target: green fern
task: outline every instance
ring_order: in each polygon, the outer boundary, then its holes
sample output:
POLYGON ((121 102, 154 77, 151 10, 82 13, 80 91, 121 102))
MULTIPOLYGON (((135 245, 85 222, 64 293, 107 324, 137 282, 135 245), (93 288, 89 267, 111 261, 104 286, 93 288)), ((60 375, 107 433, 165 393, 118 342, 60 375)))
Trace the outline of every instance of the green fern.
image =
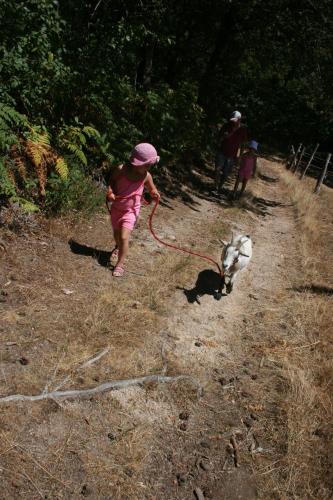
POLYGON ((0 119, 9 126, 27 126, 28 122, 26 117, 18 112, 13 108, 9 106, 2 103, 0 103, 0 119))
POLYGON ((31 141, 43 147, 44 148, 50 147, 50 140, 48 132, 45 130, 40 131, 40 127, 30 127, 30 136, 31 141))
POLYGON ((75 144, 70 142, 66 141, 65 146, 77 159, 77 160, 85 166, 87 166, 87 159, 85 155, 78 145, 75 144))
POLYGON ((56 162, 55 169, 58 174, 62 180, 67 180, 69 172, 68 166, 64 158, 62 157, 58 157, 56 162))
POLYGON ((85 134, 90 138, 98 139, 101 137, 99 132, 94 128, 90 126, 84 126, 82 130, 84 134, 85 134))
POLYGON ((6 168, 2 160, 0 158, 0 196, 3 196, 7 198, 14 196, 16 196, 16 188, 10 178, 6 168))
POLYGON ((10 198, 11 203, 18 203, 24 212, 30 213, 34 212, 38 212, 41 210, 40 209, 37 205, 32 202, 21 197, 15 195, 10 198))

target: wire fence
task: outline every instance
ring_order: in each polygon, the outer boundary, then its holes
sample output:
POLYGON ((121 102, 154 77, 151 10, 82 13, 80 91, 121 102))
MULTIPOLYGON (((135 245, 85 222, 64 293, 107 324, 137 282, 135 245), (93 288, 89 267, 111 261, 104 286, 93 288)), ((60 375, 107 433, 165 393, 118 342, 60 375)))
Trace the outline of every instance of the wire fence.
POLYGON ((333 188, 333 165, 331 161, 332 154, 324 152, 317 152, 320 144, 316 144, 314 148, 306 146, 301 143, 296 148, 292 145, 286 161, 286 168, 293 172, 295 175, 299 175, 301 181, 306 175, 316 179, 316 183, 314 189, 314 193, 319 193, 321 186, 323 183, 333 188))

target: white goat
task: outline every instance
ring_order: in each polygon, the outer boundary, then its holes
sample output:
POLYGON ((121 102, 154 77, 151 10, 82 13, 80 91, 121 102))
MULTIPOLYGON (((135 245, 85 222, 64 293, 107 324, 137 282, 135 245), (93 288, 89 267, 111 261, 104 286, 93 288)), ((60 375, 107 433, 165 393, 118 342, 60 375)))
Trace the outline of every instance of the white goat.
POLYGON ((222 268, 225 276, 229 277, 229 281, 226 285, 227 294, 231 292, 233 288, 234 281, 238 272, 245 268, 248 264, 252 256, 252 242, 249 235, 236 235, 232 234, 232 238, 230 243, 222 242, 224 246, 221 257, 222 263, 222 268))

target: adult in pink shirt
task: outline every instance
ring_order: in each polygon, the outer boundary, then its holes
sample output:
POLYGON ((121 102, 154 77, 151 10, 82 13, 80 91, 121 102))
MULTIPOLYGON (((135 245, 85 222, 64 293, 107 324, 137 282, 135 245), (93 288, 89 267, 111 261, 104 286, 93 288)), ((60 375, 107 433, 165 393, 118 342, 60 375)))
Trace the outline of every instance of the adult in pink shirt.
POLYGON ((220 194, 223 184, 231 173, 234 165, 237 159, 238 151, 243 143, 247 142, 248 138, 247 128, 241 124, 241 113, 238 111, 234 111, 231 116, 228 123, 222 127, 221 134, 222 135, 215 161, 215 170, 216 194, 220 194))

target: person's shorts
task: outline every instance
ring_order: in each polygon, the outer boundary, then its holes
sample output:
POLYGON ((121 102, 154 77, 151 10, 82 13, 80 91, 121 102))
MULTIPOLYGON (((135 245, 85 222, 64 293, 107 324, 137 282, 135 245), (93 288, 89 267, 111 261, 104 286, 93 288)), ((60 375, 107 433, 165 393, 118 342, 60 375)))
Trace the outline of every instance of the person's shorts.
POLYGON ((216 169, 221 170, 221 171, 225 177, 229 176, 231 174, 233 167, 235 163, 235 158, 228 158, 221 152, 217 152, 217 154, 215 160, 215 165, 216 169))
POLYGON ((135 210, 131 209, 127 210, 119 210, 115 207, 111 207, 111 221, 113 229, 127 228, 131 231, 133 230, 139 215, 139 210, 135 210))

